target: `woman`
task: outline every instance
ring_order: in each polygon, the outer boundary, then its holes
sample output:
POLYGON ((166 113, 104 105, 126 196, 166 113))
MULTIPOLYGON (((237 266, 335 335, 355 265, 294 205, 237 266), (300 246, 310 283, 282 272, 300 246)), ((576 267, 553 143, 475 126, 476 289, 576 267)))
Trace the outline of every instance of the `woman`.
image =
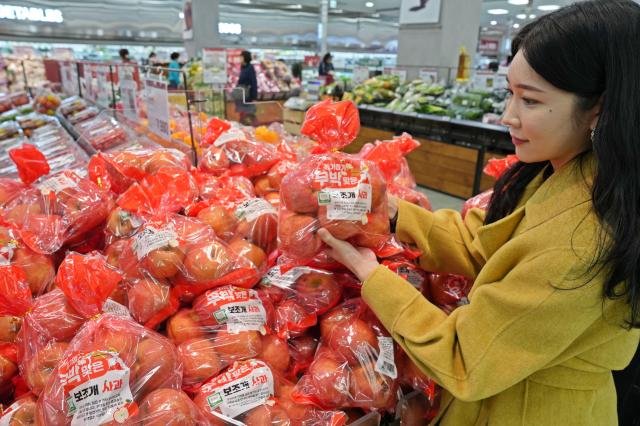
POLYGON ((234 98, 236 98, 236 109, 239 113, 239 121, 246 125, 254 125, 256 121, 255 113, 257 109, 253 103, 257 100, 258 95, 257 84, 257 79, 254 67, 251 62, 253 57, 250 52, 245 50, 241 52, 241 56, 242 62, 240 74, 234 93, 234 98))
POLYGON ((326 53, 323 58, 319 66, 318 71, 319 76, 325 78, 325 84, 328 85, 333 83, 334 79, 333 75, 334 67, 332 63, 332 57, 331 53, 326 53))
POLYGON ((408 283, 378 264, 372 252, 332 238, 325 229, 319 232, 335 257, 363 280, 362 297, 416 364, 445 389, 438 417, 433 422, 442 425, 617 425, 616 394, 611 371, 625 369, 637 348, 640 336, 640 177, 637 170, 640 159, 639 83, 640 63, 635 54, 640 48, 640 6, 629 0, 592 0, 574 4, 543 17, 523 28, 513 42, 514 59, 508 73, 511 95, 503 119, 512 136, 519 161, 496 184, 487 214, 472 209, 463 222, 458 212, 443 210, 431 213, 401 201, 397 211, 397 236, 422 249, 421 265, 428 270, 462 274, 476 278, 467 304, 447 316, 429 302, 408 283))
POLYGON ((171 60, 168 67, 170 71, 169 70, 168 77, 168 90, 176 90, 179 88, 181 81, 181 76, 180 69, 181 71, 181 66, 178 60, 181 55, 177 52, 172 52, 170 56, 171 60))

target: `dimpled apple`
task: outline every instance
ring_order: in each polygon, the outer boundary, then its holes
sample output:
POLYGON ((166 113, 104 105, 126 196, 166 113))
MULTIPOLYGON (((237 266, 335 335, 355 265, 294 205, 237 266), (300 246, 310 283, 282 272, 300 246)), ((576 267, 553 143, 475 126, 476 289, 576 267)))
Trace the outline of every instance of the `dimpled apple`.
POLYGON ((359 361, 357 355, 358 353, 365 354, 369 352, 368 348, 372 348, 376 353, 378 349, 377 337, 371 327, 365 322, 359 319, 356 319, 348 323, 340 324, 332 329, 328 341, 329 347, 334 351, 339 354, 352 364, 357 364, 359 361))
POLYGON ((189 385, 199 383, 204 381, 220 372, 225 366, 217 354, 213 341, 206 338, 189 339, 178 346, 178 351, 182 363, 184 367, 184 372, 183 376, 184 384, 189 385))
POLYGON ((318 251, 321 248, 322 242, 316 234, 318 222, 314 217, 304 215, 288 214, 281 214, 278 233, 281 251, 285 251, 298 258, 312 258, 318 251))
POLYGON ((167 323, 167 334, 174 344, 179 345, 187 340, 196 339, 201 339, 205 337, 205 333, 203 328, 198 321, 198 317, 192 309, 183 309, 170 318, 167 323))
POLYGON ((286 411, 278 405, 261 405, 247 412, 243 418, 243 421, 246 426, 286 426, 290 425, 290 419, 286 411))
POLYGON ((215 205, 206 208, 200 211, 196 217, 211 227, 215 231, 216 236, 224 240, 228 240, 233 237, 233 233, 237 223, 237 218, 231 213, 221 206, 215 205))
POLYGON ((225 330, 221 330, 216 333, 214 340, 215 349, 218 353, 221 359, 227 362, 234 360, 246 359, 254 357, 262 351, 262 343, 260 333, 256 331, 242 331, 235 333, 229 332, 225 330))
POLYGON ((394 405, 395 391, 394 383, 392 379, 376 372, 374 363, 364 366, 358 366, 351 372, 349 392, 351 398, 357 405, 368 408, 381 409, 389 407, 394 405))
POLYGON ((331 273, 311 272, 301 276, 295 283, 295 287, 298 302, 309 311, 318 314, 322 314, 335 306, 339 302, 342 292, 340 287, 331 273))
POLYGON ((22 323, 22 318, 18 317, 10 316, 0 316, 0 342, 15 342, 18 333, 21 327, 22 323))
POLYGON ((132 316, 139 322, 143 324, 150 320, 156 314, 169 306, 169 298, 170 286, 151 279, 140 279, 134 284, 128 292, 129 308, 132 316))
POLYGON ((195 426, 200 424, 200 414, 198 409, 185 393, 179 390, 169 389, 164 388, 156 390, 147 395, 140 405, 139 417, 145 426, 195 426))
POLYGON ((249 260, 257 269, 261 268, 264 264, 267 258, 267 256, 263 250, 259 247, 243 239, 235 239, 229 243, 229 249, 236 254, 245 258, 249 260))
POLYGON ((13 264, 22 268, 25 274, 27 282, 28 282, 33 295, 39 295, 44 293, 50 289, 54 281, 56 272, 54 264, 50 257, 36 253, 26 248, 19 248, 15 250, 12 260, 13 264))
POLYGON ((34 394, 39 395, 44 388, 51 374, 62 358, 68 346, 67 342, 50 342, 47 346, 37 351, 32 358, 28 360, 25 375, 26 383, 34 394))
POLYGON ((154 335, 156 336, 143 338, 138 345, 136 353, 136 361, 132 368, 133 376, 135 380, 131 389, 134 396, 138 398, 143 397, 152 391, 156 389, 165 387, 170 388, 178 388, 182 375, 182 365, 179 359, 176 347, 167 339, 159 335, 154 335))
POLYGON ((349 392, 349 375, 345 365, 341 364, 325 355, 317 357, 310 367, 307 373, 311 384, 317 393, 316 396, 322 405, 330 407, 340 407, 347 404, 349 392))
POLYGON ((288 210, 298 213, 315 213, 318 209, 318 200, 317 191, 313 189, 312 182, 312 174, 307 173, 303 175, 299 173, 289 173, 282 181, 282 189, 280 193, 281 201, 288 210))
POLYGON ((146 269, 152 275, 157 278, 171 278, 180 270, 183 264, 184 254, 182 250, 178 247, 173 247, 169 245, 159 249, 153 250, 146 255, 141 263, 144 269, 146 269))
POLYGON ((274 335, 267 335, 262 338, 262 351, 258 357, 266 362, 276 370, 282 372, 286 371, 291 359, 286 341, 283 340, 274 335))

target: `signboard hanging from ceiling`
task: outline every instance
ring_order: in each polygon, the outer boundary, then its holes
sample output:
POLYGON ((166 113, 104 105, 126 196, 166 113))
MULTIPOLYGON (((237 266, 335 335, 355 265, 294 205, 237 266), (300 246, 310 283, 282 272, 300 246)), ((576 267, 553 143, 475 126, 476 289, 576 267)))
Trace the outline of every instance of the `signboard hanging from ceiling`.
POLYGON ((192 5, 191 0, 186 0, 184 4, 183 11, 183 40, 189 40, 193 39, 193 24, 192 5))
POLYGON ((408 24, 436 24, 440 22, 441 0, 401 0, 400 23, 401 25, 408 24))

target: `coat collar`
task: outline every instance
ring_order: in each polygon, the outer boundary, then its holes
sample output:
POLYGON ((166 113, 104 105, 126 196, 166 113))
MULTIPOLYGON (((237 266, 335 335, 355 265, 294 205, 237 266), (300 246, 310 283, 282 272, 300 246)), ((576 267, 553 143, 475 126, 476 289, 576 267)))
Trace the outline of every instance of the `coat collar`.
POLYGON ((529 184, 525 190, 518 206, 511 214, 500 220, 478 229, 477 237, 479 244, 476 246, 486 260, 511 238, 525 216, 526 216, 525 231, 549 220, 567 210, 591 199, 590 189, 597 163, 590 152, 582 162, 576 159, 567 164, 544 181, 544 170, 539 173, 529 184))

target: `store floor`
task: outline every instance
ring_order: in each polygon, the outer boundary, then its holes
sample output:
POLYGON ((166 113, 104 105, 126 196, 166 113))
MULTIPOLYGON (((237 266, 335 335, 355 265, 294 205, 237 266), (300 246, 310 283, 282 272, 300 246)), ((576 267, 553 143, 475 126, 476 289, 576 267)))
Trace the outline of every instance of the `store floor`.
POLYGON ((418 186, 418 189, 428 197, 431 203, 434 210, 445 208, 452 209, 459 211, 462 209, 463 204, 465 200, 438 192, 438 191, 431 190, 421 186, 418 186))

